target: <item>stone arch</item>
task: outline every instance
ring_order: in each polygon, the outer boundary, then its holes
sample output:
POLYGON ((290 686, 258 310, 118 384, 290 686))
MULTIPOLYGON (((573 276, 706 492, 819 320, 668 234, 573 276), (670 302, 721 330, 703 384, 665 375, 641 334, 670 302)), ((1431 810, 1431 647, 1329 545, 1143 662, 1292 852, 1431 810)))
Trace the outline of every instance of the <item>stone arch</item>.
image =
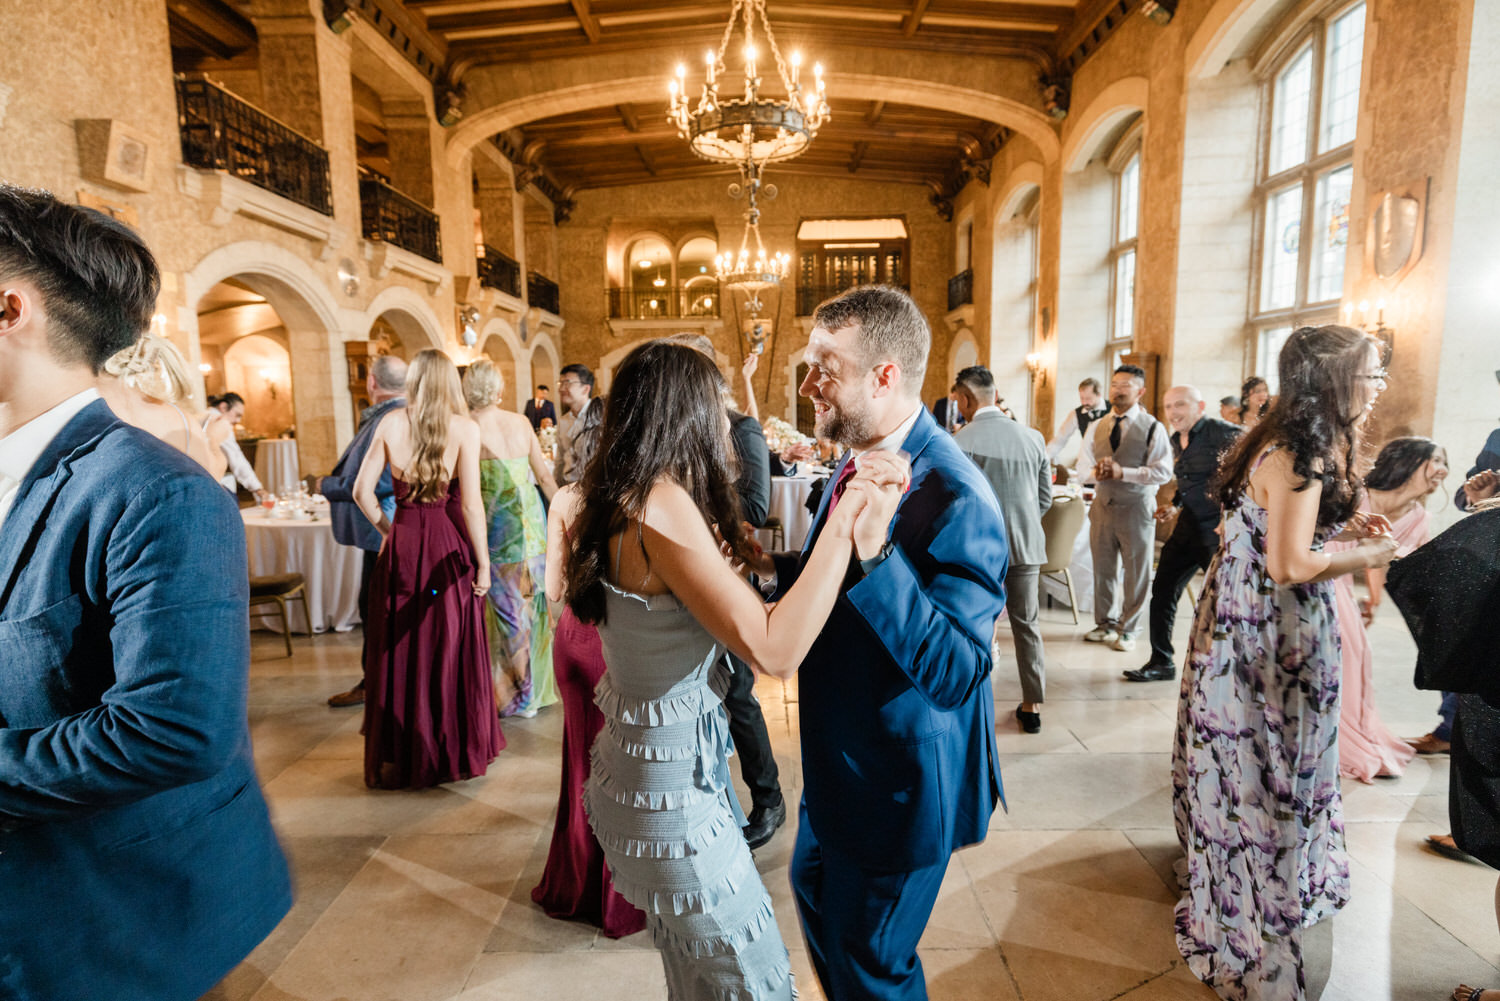
MULTIPOLYGON (((879 94, 889 102, 964 113, 1006 126, 1027 137, 1037 146, 1048 163, 1058 157, 1061 148, 1053 123, 1043 112, 1019 102, 977 89, 928 80, 875 74, 842 72, 829 79, 827 89, 830 98, 868 99, 869 94, 879 94)), ((631 102, 660 101, 662 94, 662 76, 654 74, 594 82, 526 95, 468 113, 448 137, 446 155, 450 166, 461 167, 465 155, 477 144, 498 133, 538 119, 631 102)))
POLYGON ((329 289, 313 275, 304 259, 277 245, 260 241, 241 241, 211 251, 181 278, 185 305, 178 313, 178 327, 187 336, 189 360, 195 371, 201 359, 197 305, 214 286, 231 277, 265 298, 285 326, 293 373, 293 404, 296 415, 299 458, 304 471, 330 470, 338 456, 338 440, 352 434, 353 426, 342 345, 344 326, 340 321, 340 308, 329 289))
POLYGON ((1006 180, 1007 184, 1003 194, 996 202, 997 207, 992 222, 998 226, 1010 218, 1021 206, 1025 200, 1034 191, 1043 188, 1044 166, 1036 161, 1027 161, 1011 171, 1006 180))
POLYGON ((1099 93, 1080 116, 1063 145, 1061 154, 1063 169, 1068 172, 1081 170, 1095 157, 1104 151, 1102 147, 1114 129, 1129 117, 1146 109, 1149 86, 1147 78, 1132 76, 1116 80, 1099 93))
POLYGON ((504 318, 492 317, 484 325, 479 333, 477 345, 481 353, 487 356, 497 366, 505 382, 501 404, 501 408, 520 412, 531 393, 530 374, 530 353, 525 351, 514 328, 504 318))
POLYGON ((1253 33, 1283 5, 1277 0, 1219 0, 1212 7, 1189 41, 1185 51, 1186 76, 1189 81, 1205 79, 1217 75, 1242 47, 1253 33))
POLYGON ((798 369, 803 364, 806 348, 803 347, 789 353, 784 369, 787 402, 783 418, 794 428, 798 426, 798 390, 802 380, 798 376, 798 369))
POLYGON ((404 285, 390 285, 376 295, 365 311, 367 321, 366 330, 384 315, 401 336, 404 343, 411 346, 412 353, 423 348, 442 349, 448 339, 437 316, 426 299, 404 285))
MULTIPOLYGON (((555 384, 561 370, 560 353, 556 344, 549 333, 539 331, 533 334, 528 362, 530 375, 529 379, 533 382, 539 381, 537 358, 539 354, 543 359, 543 374, 547 374, 550 384, 555 384)), ((554 396, 557 388, 553 385, 554 396)))
POLYGON ((966 324, 958 330, 951 339, 947 359, 947 385, 951 386, 962 368, 980 363, 977 340, 972 330, 966 324))
POLYGON ((677 256, 680 246, 673 240, 659 231, 651 229, 642 229, 633 232, 618 245, 618 261, 606 263, 618 275, 619 286, 627 289, 631 287, 634 261, 630 251, 641 241, 651 239, 658 240, 667 248, 669 256, 668 266, 675 273, 677 256))

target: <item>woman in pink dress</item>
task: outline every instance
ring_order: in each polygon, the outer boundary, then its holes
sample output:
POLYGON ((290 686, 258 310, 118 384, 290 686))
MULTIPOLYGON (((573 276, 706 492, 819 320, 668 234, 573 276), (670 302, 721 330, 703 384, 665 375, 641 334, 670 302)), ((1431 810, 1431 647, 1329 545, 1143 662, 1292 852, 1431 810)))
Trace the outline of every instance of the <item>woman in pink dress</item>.
MULTIPOLYGON (((1341 776, 1369 783, 1376 777, 1398 777, 1415 754, 1413 747, 1387 730, 1376 709, 1372 680, 1373 657, 1366 630, 1383 595, 1384 569, 1365 571, 1369 600, 1356 600, 1353 574, 1336 580, 1335 594, 1342 645, 1342 682, 1338 745, 1341 776)), ((1423 501, 1441 486, 1448 472, 1446 451, 1426 437, 1402 437, 1385 444, 1365 480, 1366 496, 1360 508, 1367 513, 1382 515, 1389 523, 1402 557, 1429 540, 1431 517, 1423 501)), ((1325 549, 1332 551, 1351 547, 1351 543, 1330 542, 1325 549)))

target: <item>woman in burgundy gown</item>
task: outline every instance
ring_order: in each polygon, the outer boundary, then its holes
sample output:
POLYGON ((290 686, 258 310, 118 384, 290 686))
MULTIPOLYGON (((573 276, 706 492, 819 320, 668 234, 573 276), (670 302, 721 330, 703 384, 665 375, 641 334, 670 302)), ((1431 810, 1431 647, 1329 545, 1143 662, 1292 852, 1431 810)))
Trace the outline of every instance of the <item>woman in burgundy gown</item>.
POLYGON ((490 585, 488 546, 480 498, 479 429, 466 415, 457 370, 445 354, 431 349, 419 352, 408 370, 405 415, 381 422, 359 472, 353 493, 363 513, 377 526, 385 540, 373 573, 366 631, 365 782, 379 788, 420 788, 481 775, 505 744, 495 706, 484 617, 484 597, 490 585), (388 521, 375 495, 375 485, 388 465, 395 488, 396 514, 388 521))
MULTIPOLYGON (((580 622, 566 607, 557 620, 553 643, 553 670, 564 709, 564 726, 561 785, 557 818, 542 879, 532 892, 532 898, 550 917, 585 921, 600 927, 608 938, 619 938, 644 929, 645 914, 614 891, 602 851, 583 810, 583 790, 590 773, 590 750, 605 721, 594 701, 594 689, 606 669, 597 628, 580 622)), ((577 486, 570 485, 557 492, 549 510, 545 584, 548 600, 560 603, 564 594, 563 563, 568 543, 568 529, 578 505, 577 486)), ((603 401, 587 410, 582 424, 574 433, 573 447, 578 469, 585 469, 596 445, 603 401)))

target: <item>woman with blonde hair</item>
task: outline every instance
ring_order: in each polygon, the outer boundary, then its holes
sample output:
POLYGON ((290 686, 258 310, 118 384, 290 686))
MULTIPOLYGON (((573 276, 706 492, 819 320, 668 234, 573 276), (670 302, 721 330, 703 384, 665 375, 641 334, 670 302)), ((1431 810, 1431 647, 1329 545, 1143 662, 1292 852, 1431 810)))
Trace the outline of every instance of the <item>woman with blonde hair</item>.
POLYGON ((550 503, 557 487, 529 420, 520 414, 502 411, 498 405, 505 385, 502 375, 492 362, 482 358, 469 366, 462 380, 464 396, 479 430, 481 498, 487 526, 491 576, 486 612, 493 680, 499 716, 534 716, 537 709, 558 701, 552 666, 552 631, 543 584, 546 556, 546 515, 529 475, 533 473, 550 503))
POLYGON ((228 462, 210 444, 199 423, 189 417, 188 410, 193 410, 194 387, 185 361, 176 347, 166 338, 147 332, 131 347, 122 350, 104 362, 104 376, 99 381, 99 392, 115 415, 125 422, 145 430, 183 452, 206 469, 217 479, 224 475, 228 462))
POLYGON ((490 585, 490 565, 480 488, 478 426, 467 415, 456 367, 442 352, 428 348, 418 353, 407 370, 405 411, 380 422, 356 479, 354 500, 384 538, 372 578, 366 634, 365 781, 372 788, 419 788, 480 775, 505 744, 496 713, 482 603, 490 585), (385 468, 390 469, 397 507, 393 520, 386 517, 374 491, 385 468))

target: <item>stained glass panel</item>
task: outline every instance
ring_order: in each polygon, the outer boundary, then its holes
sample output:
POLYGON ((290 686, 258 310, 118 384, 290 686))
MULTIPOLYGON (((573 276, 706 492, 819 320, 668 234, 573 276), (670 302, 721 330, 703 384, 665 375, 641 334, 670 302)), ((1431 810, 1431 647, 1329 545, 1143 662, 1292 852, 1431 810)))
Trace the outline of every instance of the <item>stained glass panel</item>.
POLYGON ((1350 200, 1353 167, 1347 166, 1321 175, 1317 182, 1315 215, 1316 234, 1314 238, 1308 298, 1309 303, 1338 299, 1341 295, 1350 224, 1350 200))
POLYGON ((1301 235, 1302 189, 1300 185, 1278 191, 1268 198, 1266 207, 1260 304, 1262 311, 1294 307, 1296 301, 1297 274, 1301 235))

